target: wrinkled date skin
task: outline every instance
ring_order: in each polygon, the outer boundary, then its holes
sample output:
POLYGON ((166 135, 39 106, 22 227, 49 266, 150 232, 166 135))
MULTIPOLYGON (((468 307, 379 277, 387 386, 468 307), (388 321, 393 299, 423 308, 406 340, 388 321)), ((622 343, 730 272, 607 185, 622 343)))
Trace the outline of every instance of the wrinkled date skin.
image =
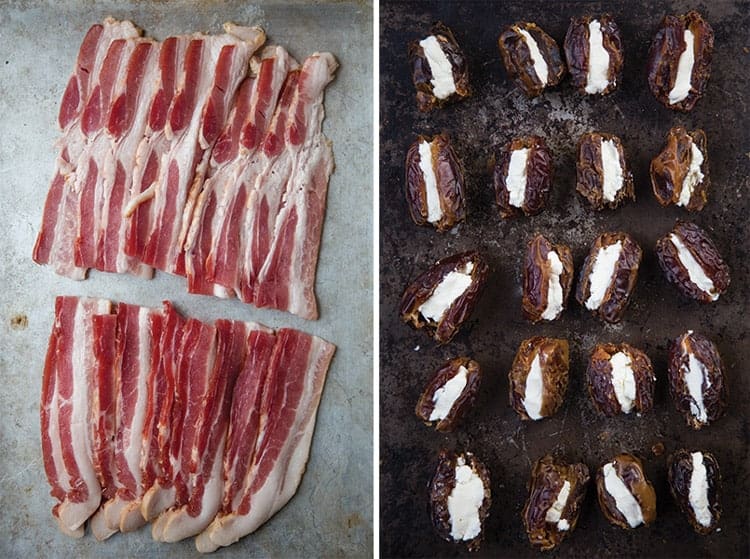
POLYGON ((717 348, 713 342, 704 336, 693 332, 686 332, 673 341, 670 345, 668 366, 669 390, 677 411, 683 414, 687 424, 697 430, 712 423, 722 417, 726 411, 728 393, 721 359, 717 348), (702 397, 706 415, 705 421, 701 421, 694 411, 695 402, 689 391, 685 376, 689 369, 690 355, 703 365, 710 387, 704 377, 702 385, 702 397))
POLYGON ((612 368, 610 360, 617 352, 624 352, 630 359, 636 387, 636 395, 632 408, 639 413, 650 411, 653 407, 655 379, 651 362, 647 355, 642 351, 626 343, 616 344, 607 343, 597 345, 591 353, 587 370, 587 384, 589 395, 594 406, 599 412, 606 416, 616 416, 623 412, 620 404, 617 399, 612 382, 612 368))
POLYGON ((436 341, 441 344, 448 343, 458 331, 473 310, 486 282, 489 271, 489 267, 480 254, 474 251, 471 251, 450 256, 441 260, 419 276, 406 289, 402 297, 400 308, 400 314, 403 321, 418 329, 425 328, 436 341), (468 288, 448 309, 437 323, 421 315, 420 306, 427 301, 443 278, 449 273, 457 269, 462 269, 470 262, 474 265, 471 273, 472 283, 468 288))
POLYGON ((628 167, 622 143, 618 137, 610 134, 597 132, 583 134, 579 141, 576 168, 576 191, 587 199, 593 209, 600 210, 605 208, 614 209, 621 205, 626 200, 635 200, 634 183, 632 174, 628 167), (623 182, 622 186, 615 195, 614 200, 609 201, 604 198, 604 174, 602 160, 601 143, 608 140, 613 141, 616 146, 622 171, 623 182))
POLYGON ((463 167, 454 150, 447 134, 443 133, 430 138, 420 135, 408 150, 406 159, 405 186, 407 205, 412 219, 416 225, 433 225, 439 232, 447 231, 466 218, 466 207, 464 189, 464 172, 463 167), (420 146, 422 142, 430 143, 432 158, 431 163, 435 173, 436 183, 442 215, 440 219, 432 223, 428 221, 428 210, 426 186, 423 172, 420 166, 420 146))
POLYGON ((456 485, 455 472, 458 459, 462 457, 464 461, 482 480, 484 487, 484 499, 479 511, 481 530, 478 536, 471 540, 464 541, 470 551, 477 551, 481 545, 485 521, 488 516, 491 505, 490 474, 486 466, 471 453, 467 452, 459 455, 447 450, 442 450, 440 454, 437 468, 429 486, 429 499, 432 523, 441 538, 450 542, 457 542, 451 535, 451 521, 448 506, 448 498, 456 485))
POLYGON ((714 34, 710 25, 695 10, 681 16, 669 15, 665 16, 651 44, 648 59, 648 81, 650 89, 655 98, 667 108, 685 112, 691 111, 704 92, 710 76, 712 55, 714 43, 714 34), (691 78, 691 89, 686 98, 674 104, 669 104, 669 93, 673 89, 677 75, 679 59, 685 47, 684 33, 687 28, 694 34, 694 61, 691 78))
POLYGON ((706 135, 700 128, 690 132, 679 126, 671 129, 667 137, 666 144, 662 150, 652 161, 650 167, 650 175, 653 191, 659 203, 663 206, 677 203, 680 198, 684 181, 689 171, 692 158, 692 143, 700 150, 704 159, 700 166, 704 178, 696 184, 685 208, 689 211, 699 211, 703 209, 707 202, 708 189, 710 185, 706 135))
POLYGON ((500 36, 498 40, 499 49, 508 75, 530 97, 539 96, 545 88, 557 85, 562 79, 566 71, 559 47, 553 38, 534 23, 524 22, 519 22, 507 28, 500 36), (527 31, 536 42, 539 50, 548 66, 548 79, 546 84, 542 83, 534 69, 534 63, 529 49, 519 29, 527 31))
MULTIPOLYGON (((656 495, 653 487, 646 477, 641 460, 630 454, 624 453, 616 456, 611 462, 617 474, 634 497, 640 506, 645 526, 651 524, 656 518, 656 495)), ((614 498, 606 490, 603 470, 603 466, 597 470, 596 483, 599 503, 603 514, 610 523, 625 529, 631 529, 626 519, 618 509, 614 498)))
POLYGON ((575 529, 590 477, 588 468, 584 463, 568 464, 547 454, 535 463, 528 486, 529 494, 522 516, 530 543, 544 551, 554 549, 568 535, 575 529), (569 526, 568 530, 559 530, 556 523, 547 522, 546 517, 548 511, 555 502, 566 480, 570 485, 569 496, 559 518, 566 520, 569 526))
POLYGON ((624 53, 619 28, 612 17, 608 14, 604 14, 597 18, 588 15, 576 18, 572 18, 564 42, 564 48, 568 69, 571 75, 573 86, 579 89, 580 93, 587 94, 585 90, 588 82, 588 74, 590 57, 589 32, 589 23, 596 18, 600 24, 603 48, 609 53, 608 86, 598 94, 605 95, 615 90, 621 78, 624 61, 624 53))
POLYGON ((479 364, 475 361, 467 357, 457 357, 447 362, 436 372, 419 399, 415 411, 416 415, 429 426, 433 424, 430 417, 435 407, 434 396, 437 390, 441 388, 459 372, 460 366, 467 369, 467 379, 466 384, 445 418, 438 420, 435 424, 436 430, 443 432, 452 432, 466 413, 474 404, 481 382, 481 376, 479 364))
POLYGON ((528 136, 514 139, 503 148, 496 158, 496 164, 494 170, 494 184, 496 196, 496 201, 500 210, 501 217, 506 218, 517 216, 522 212, 527 216, 539 214, 546 206, 553 178, 553 169, 552 154, 543 138, 536 136, 528 136), (526 167, 526 184, 522 206, 519 208, 510 204, 510 197, 506 182, 512 152, 525 148, 529 149, 526 167))
POLYGON ((710 453, 702 451, 704 467, 706 471, 708 502, 708 507, 711 514, 711 523, 707 526, 702 525, 697 519, 689 499, 692 471, 693 473, 692 452, 684 449, 680 449, 673 453, 668 459, 668 478, 671 494, 696 532, 703 535, 713 532, 717 527, 722 511, 720 503, 721 491, 721 476, 719 466, 715 457, 710 453))
POLYGON ((576 298, 580 304, 584 306, 590 295, 590 278, 599 249, 614 244, 619 240, 622 244, 622 251, 615 267, 614 275, 600 306, 592 312, 605 321, 611 323, 616 323, 620 321, 628 304, 636 282, 642 254, 640 246, 627 233, 605 233, 596 239, 589 254, 586 258, 580 273, 576 294, 576 298))
POLYGON ((439 21, 431 28, 431 35, 435 36, 452 67, 456 92, 444 99, 434 97, 432 81, 433 76, 429 63, 418 40, 411 42, 409 46, 409 56, 412 67, 412 80, 417 91, 416 95, 418 108, 423 112, 428 112, 436 108, 440 108, 449 102, 466 97, 471 95, 467 62, 463 52, 450 29, 439 21))
POLYGON ((656 251, 659 263, 668 281, 675 285, 682 294, 703 303, 709 303, 715 300, 714 296, 720 295, 725 292, 730 283, 730 271, 715 245, 706 232, 693 222, 677 221, 671 233, 677 236, 693 257, 713 284, 713 290, 709 292, 703 290, 691 280, 688 271, 682 263, 678 255, 678 251, 671 240, 670 233, 656 242, 656 251))
POLYGON ((574 271, 572 255, 569 247, 565 245, 552 243, 539 233, 528 244, 526 257, 523 270, 523 287, 522 308, 525 318, 534 322, 540 321, 547 307, 549 279, 551 275, 550 267, 547 259, 549 251, 555 251, 563 266, 563 270, 559 277, 559 281, 562 288, 562 306, 565 310, 567 300, 572 288, 574 271))
POLYGON ((521 342, 509 375, 509 402, 511 406, 523 420, 531 420, 523 403, 525 397, 526 383, 535 355, 540 354, 540 365, 543 382, 543 397, 541 409, 541 417, 548 417, 556 413, 562 404, 567 390, 569 377, 569 345, 567 340, 544 337, 532 337, 521 342))

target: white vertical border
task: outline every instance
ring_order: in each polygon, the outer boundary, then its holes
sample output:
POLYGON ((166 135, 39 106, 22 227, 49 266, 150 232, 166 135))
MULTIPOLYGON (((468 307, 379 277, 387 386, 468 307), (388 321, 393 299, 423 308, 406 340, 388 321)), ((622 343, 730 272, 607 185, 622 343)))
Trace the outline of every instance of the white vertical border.
POLYGON ((379 541, 379 512, 380 508, 379 489, 379 438, 379 344, 380 340, 379 329, 379 278, 379 249, 380 243, 379 216, 379 164, 380 160, 379 125, 379 102, 380 86, 379 73, 379 36, 380 32, 379 17, 379 0, 373 0, 373 29, 372 40, 373 82, 372 86, 373 96, 373 145, 372 157, 373 173, 373 187, 372 191, 373 209, 373 251, 373 367, 373 469, 373 558, 380 558, 379 541))

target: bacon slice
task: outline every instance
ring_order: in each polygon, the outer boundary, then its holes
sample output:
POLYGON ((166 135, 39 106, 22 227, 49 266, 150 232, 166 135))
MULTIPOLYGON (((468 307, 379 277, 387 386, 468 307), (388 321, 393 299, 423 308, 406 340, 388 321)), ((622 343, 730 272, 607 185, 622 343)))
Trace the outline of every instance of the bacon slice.
POLYGON ((335 349, 333 345, 319 338, 295 330, 283 329, 277 332, 272 351, 268 354, 268 340, 258 339, 248 341, 255 359, 244 368, 237 382, 232 405, 230 429, 224 463, 224 505, 210 526, 196 538, 196 548, 203 553, 231 544, 256 530, 288 502, 297 490, 307 462, 319 402, 327 370, 335 349), (258 402, 256 406, 247 406, 252 401, 258 402))
POLYGON ((101 496, 101 489, 94 464, 94 447, 90 426, 99 419, 92 416, 91 402, 94 396, 96 361, 94 355, 94 330, 93 315, 110 313, 110 301, 95 299, 79 299, 75 297, 58 297, 55 306, 55 319, 44 369, 40 412, 43 455, 46 473, 52 489, 51 495, 59 501, 52 511, 62 532, 77 538, 83 535, 85 521, 97 510, 101 496))

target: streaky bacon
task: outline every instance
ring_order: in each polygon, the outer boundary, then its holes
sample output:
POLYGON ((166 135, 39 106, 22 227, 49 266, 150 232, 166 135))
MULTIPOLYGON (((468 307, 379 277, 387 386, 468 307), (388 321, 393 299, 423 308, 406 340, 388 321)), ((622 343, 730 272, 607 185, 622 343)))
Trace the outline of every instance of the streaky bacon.
POLYGON ((233 543, 242 537, 255 531, 289 501, 296 491, 302 477, 308 457, 319 402, 327 371, 335 349, 333 345, 319 338, 292 329, 282 329, 277 332, 263 381, 256 378, 264 374, 261 363, 258 370, 248 366, 242 371, 233 396, 230 430, 224 466, 224 506, 208 528, 197 537, 196 546, 200 552, 210 552, 233 543), (249 399, 259 403, 254 407, 246 407, 249 399), (241 388, 248 389, 248 395, 237 391, 241 388), (248 446, 254 439, 252 451, 248 446), (246 459, 250 465, 239 463, 246 459), (262 383, 259 396, 258 382, 262 383))

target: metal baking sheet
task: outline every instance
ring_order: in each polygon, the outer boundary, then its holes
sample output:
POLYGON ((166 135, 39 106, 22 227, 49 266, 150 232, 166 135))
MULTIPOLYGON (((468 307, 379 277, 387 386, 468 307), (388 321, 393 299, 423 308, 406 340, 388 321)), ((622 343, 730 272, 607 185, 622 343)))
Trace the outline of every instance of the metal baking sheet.
POLYGON ((492 470, 492 504, 479 557, 538 557, 526 538, 521 518, 531 464, 547 452, 586 462, 592 471, 621 450, 638 453, 657 492, 658 518, 651 527, 628 531, 611 526, 600 513, 594 492, 590 490, 577 528, 553 555, 561 557, 750 557, 749 519, 750 467, 748 440, 750 388, 748 330, 748 193, 750 189, 749 51, 750 4, 743 2, 551 2, 517 0, 502 2, 425 3, 380 2, 381 105, 380 244, 380 422, 380 547, 383 557, 468 556, 466 549, 440 540, 430 524, 426 493, 440 447, 474 451, 492 470), (593 238, 607 230, 628 230, 644 248, 644 257, 632 302, 621 325, 608 326, 588 314, 572 297, 561 321, 536 325, 525 322, 521 314, 520 266, 527 240, 537 231, 572 247, 577 273, 593 238), (624 76, 618 90, 606 98, 586 99, 573 90, 569 80, 531 101, 507 79, 496 43, 501 30, 518 20, 535 21, 561 44, 571 16, 609 11, 620 26, 626 54, 624 76), (490 261, 492 273, 477 310, 453 342, 441 348, 421 331, 413 331, 396 316, 400 294, 409 281, 437 259, 466 249, 479 249, 490 261), (689 115, 672 112, 658 104, 647 88, 645 62, 653 34, 665 13, 684 13, 695 6, 704 13, 716 33, 712 72, 706 95, 689 115), (447 235, 414 225, 408 216, 403 195, 403 164, 406 150, 418 133, 449 132, 466 167, 468 220, 447 235), (715 339, 724 361, 730 392, 726 417, 697 433, 687 427, 672 405, 666 382, 667 342, 690 327, 715 339), (590 350, 599 341, 625 341, 645 350, 654 363, 657 380, 655 409, 649 414, 602 419, 592 409, 582 379, 590 350), (496 208, 488 161, 493 149, 517 134, 543 134, 554 153, 555 177, 549 208, 537 217, 502 221, 496 208), (520 341, 533 335, 565 336, 571 343, 571 380, 565 403, 555 417, 534 423, 521 422, 508 404, 507 374, 520 341), (733 271, 730 289, 717 303, 705 306, 683 299, 663 277, 653 251, 655 240, 670 230, 677 218, 689 218, 708 230, 733 271), (647 167, 660 150, 670 127, 680 124, 707 132, 712 186, 707 207, 693 216, 679 208, 660 208, 651 191, 647 167), (426 36, 432 23, 441 20, 452 29, 467 55, 474 95, 469 99, 423 116, 417 112, 407 56, 407 43, 426 36), (607 131, 622 137, 635 178, 637 201, 615 211, 589 212, 575 192, 575 144, 583 131, 607 131), (667 488, 666 458, 679 447, 702 448, 717 455, 724 481, 722 531, 704 537, 695 534, 676 506, 667 488), (426 382, 444 360, 464 353, 478 359, 484 374, 479 400, 456 433, 443 435, 421 424, 412 411, 426 382), (657 457, 651 450, 656 443, 663 443, 666 453, 657 457))
POLYGON ((372 185, 370 165, 372 145, 372 6, 367 2, 335 2, 312 5, 299 2, 169 2, 113 1, 92 3, 84 0, 68 2, 2 2, 0 8, 0 163, 4 184, 0 191, 0 220, 3 224, 3 239, 0 243, 0 410, 0 501, 4 510, 0 523, 0 557, 198 556, 191 539, 178 544, 153 543, 148 528, 99 543, 89 534, 77 541, 59 533, 49 511, 53 504, 40 457, 38 405, 44 356, 53 317, 53 300, 57 294, 90 295, 157 307, 163 299, 172 299, 185 314, 209 321, 221 317, 258 321, 273 327, 290 326, 324 337, 338 346, 324 390, 307 470, 295 498, 257 533, 220 552, 225 557, 361 556, 371 554, 372 542, 372 310, 372 185), (220 33, 223 21, 263 25, 271 42, 285 46, 299 60, 316 51, 332 51, 341 63, 336 78, 326 92, 326 119, 322 128, 333 142, 336 170, 331 177, 316 286, 321 318, 311 323, 282 312, 257 309, 233 300, 187 295, 184 279, 159 272, 153 281, 93 272, 87 282, 73 282, 31 262, 31 254, 54 164, 57 107, 86 29, 108 15, 131 20, 155 38, 195 31, 220 33))

